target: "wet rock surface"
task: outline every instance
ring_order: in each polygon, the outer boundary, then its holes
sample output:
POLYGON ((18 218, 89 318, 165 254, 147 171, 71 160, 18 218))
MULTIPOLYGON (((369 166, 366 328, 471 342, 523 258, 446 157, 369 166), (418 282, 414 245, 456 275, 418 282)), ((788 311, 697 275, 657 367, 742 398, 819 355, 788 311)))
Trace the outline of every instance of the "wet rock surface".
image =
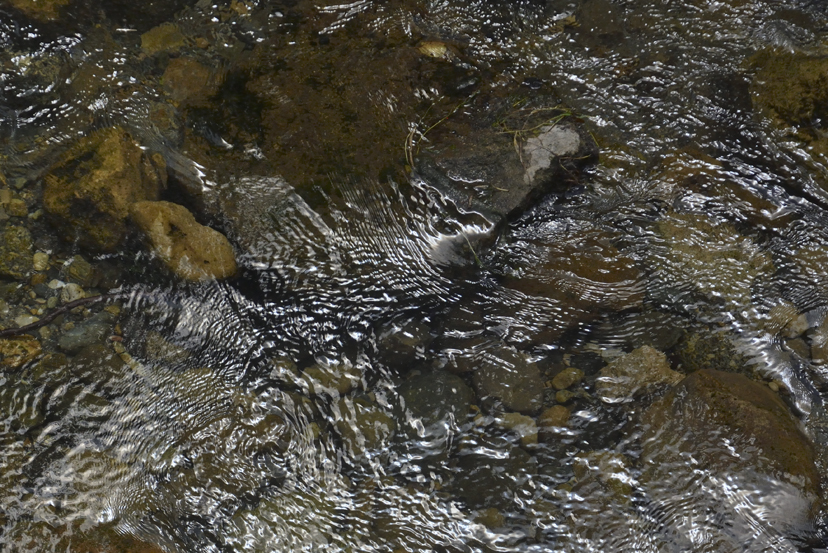
POLYGON ((599 376, 595 384, 597 395, 604 401, 610 403, 631 401, 636 394, 641 392, 654 391, 660 386, 664 387, 673 385, 682 380, 683 375, 671 369, 665 355, 649 346, 643 346, 614 361, 599 371, 599 376))
POLYGON ((43 202, 45 210, 66 241, 74 241, 93 251, 111 251, 119 245, 127 233, 126 224, 131 204, 139 201, 156 200, 166 181, 165 164, 160 157, 147 155, 126 131, 116 128, 99 131, 79 140, 46 175, 43 202))
POLYGON ((152 250, 164 263, 168 268, 181 278, 187 280, 222 279, 234 276, 237 270, 234 251, 226 237, 217 231, 198 223, 193 216, 185 207, 168 202, 137 202, 130 207, 130 216, 145 236, 152 250))

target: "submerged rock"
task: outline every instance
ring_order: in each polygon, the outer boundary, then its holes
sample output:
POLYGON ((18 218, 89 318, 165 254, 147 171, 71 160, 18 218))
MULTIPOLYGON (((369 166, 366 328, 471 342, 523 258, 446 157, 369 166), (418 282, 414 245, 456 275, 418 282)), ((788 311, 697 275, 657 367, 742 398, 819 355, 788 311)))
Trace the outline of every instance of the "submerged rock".
POLYGON ((146 201, 133 204, 130 211, 132 219, 144 234, 154 253, 179 277, 186 280, 225 279, 234 276, 237 270, 234 251, 226 237, 217 231, 196 222, 195 218, 185 207, 168 202, 157 202, 146 201))
POLYGON ((478 449, 460 452, 457 468, 457 475, 453 487, 456 492, 470 508, 481 508, 485 507, 508 508, 513 506, 516 498, 527 483, 537 471, 537 464, 535 459, 520 448, 495 442, 489 443, 483 440, 478 449))
POLYGON ((10 226, 0 231, 0 276, 16 279, 26 278, 33 269, 33 240, 31 234, 25 227, 10 226))
POLYGON ((479 352, 474 361, 476 366, 473 377, 473 382, 480 398, 489 396, 500 400, 508 410, 526 414, 536 413, 542 406, 544 384, 539 369, 535 363, 530 361, 527 356, 504 346, 479 352))
POLYGON ((0 366, 4 369, 17 369, 29 362, 35 359, 41 354, 42 350, 40 342, 31 336, 25 335, 8 338, 0 339, 0 366))
MULTIPOLYGON (((766 507, 763 517, 782 532, 802 531, 810 526, 819 501, 819 477, 812 448, 785 404, 770 388, 740 375, 705 369, 692 373, 663 398, 651 406, 643 416, 642 455, 643 470, 640 480, 655 500, 663 503, 666 508, 687 509, 675 503, 683 502, 697 509, 696 514, 686 513, 697 524, 707 525, 707 521, 697 520, 705 505, 711 502, 722 510, 721 501, 737 503, 729 516, 739 512, 738 503, 743 497, 733 492, 744 493, 748 503, 759 501, 766 507), (722 489, 721 481, 730 482, 722 489), (676 490, 685 490, 678 496, 676 490)), ((732 525, 747 535, 752 531, 748 521, 736 520, 732 525)))
POLYGON ((682 374, 672 370, 665 355, 649 346, 643 346, 616 360, 600 370, 595 386, 597 393, 602 400, 609 403, 626 402, 632 400, 634 395, 640 391, 651 390, 660 385, 674 385, 683 379, 682 374))
POLYGON ((160 191, 166 184, 165 164, 159 156, 145 153, 125 130, 115 127, 102 130, 80 139, 45 176, 44 207, 51 221, 63 234, 63 238, 95 251, 113 251, 127 233, 126 222, 131 204, 140 201, 157 199, 160 191))
POLYGON ((460 377, 445 371, 437 371, 416 377, 403 383, 399 389, 404 413, 401 417, 400 425, 409 429, 409 433, 416 434, 420 429, 429 434, 443 435, 452 426, 461 424, 467 419, 474 396, 473 392, 460 377))
POLYGON ((9 3, 15 8, 26 14, 28 16, 43 21, 49 21, 56 20, 59 16, 62 8, 70 4, 71 0, 9 0, 9 3))
POLYGON ((363 399, 341 398, 336 405, 337 407, 335 427, 352 457, 359 457, 368 451, 378 449, 386 445, 396 430, 396 425, 392 417, 378 407, 363 399))
POLYGON ((164 88, 175 103, 190 107, 206 106, 210 98, 215 95, 218 91, 222 76, 214 70, 194 59, 185 57, 171 59, 163 75, 164 88))
POLYGON ((489 217, 495 226, 519 214, 549 192, 563 192, 575 183, 580 169, 597 158, 597 147, 589 134, 580 126, 564 117, 565 112, 555 113, 548 109, 549 119, 525 131, 520 128, 501 130, 492 126, 491 119, 506 118, 508 114, 477 114, 476 119, 464 118, 445 122, 432 139, 435 143, 430 152, 417 160, 416 169, 429 182, 455 201, 460 209, 478 211, 489 217))
POLYGON ((647 261, 653 273, 648 292, 651 298, 664 305, 681 309, 694 308, 701 299, 704 303, 723 304, 728 309, 744 311, 751 309, 752 289, 760 279, 770 279, 774 271, 774 265, 770 254, 762 249, 750 238, 741 234, 731 225, 703 214, 689 213, 670 213, 657 222, 656 231, 662 243, 653 248, 647 261))

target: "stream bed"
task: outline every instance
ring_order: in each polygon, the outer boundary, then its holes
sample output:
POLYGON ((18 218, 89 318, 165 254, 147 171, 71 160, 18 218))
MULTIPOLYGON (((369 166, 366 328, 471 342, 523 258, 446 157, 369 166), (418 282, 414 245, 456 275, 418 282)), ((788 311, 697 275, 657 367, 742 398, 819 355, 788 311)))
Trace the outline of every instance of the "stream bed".
POLYGON ((828 5, 818 1, 726 0, 411 0, 334 2, 302 0, 0 0, 0 544, 2 551, 150 552, 813 552, 828 551, 828 124, 828 5))

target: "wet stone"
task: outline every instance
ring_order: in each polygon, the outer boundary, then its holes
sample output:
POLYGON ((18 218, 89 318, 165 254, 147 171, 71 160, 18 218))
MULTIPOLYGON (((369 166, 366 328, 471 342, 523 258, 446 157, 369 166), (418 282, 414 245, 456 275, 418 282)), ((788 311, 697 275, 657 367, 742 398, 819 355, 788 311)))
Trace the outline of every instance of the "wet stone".
POLYGON ((61 302, 65 304, 74 301, 84 298, 86 294, 82 287, 79 285, 74 283, 70 283, 60 289, 60 296, 61 302))
POLYGON ((538 444, 538 428, 535 420, 531 417, 517 413, 507 413, 502 414, 497 420, 498 426, 511 431, 519 438, 521 446, 527 447, 538 444))
POLYGON ((452 487, 470 508, 482 508, 491 507, 503 509, 513 507, 516 497, 537 471, 537 465, 535 459, 520 448, 492 442, 484 450, 497 451, 497 454, 481 453, 475 451, 459 452, 456 477, 452 487))
POLYGON ((218 91, 222 76, 213 69, 192 58, 185 57, 171 59, 163 75, 164 88, 173 101, 184 106, 206 106, 210 98, 215 95, 218 91))
POLYGON ((170 23, 164 23, 149 30, 141 35, 141 47, 144 52, 151 56, 161 52, 168 52, 180 49, 185 45, 185 37, 180 31, 177 25, 170 23))
POLYGON ((358 368, 346 359, 342 361, 320 363, 304 369, 302 378, 309 395, 317 396, 322 395, 337 396, 347 394, 360 383, 362 375, 358 368))
POLYGON ((542 406, 544 384, 538 367, 523 354, 504 346, 495 347, 479 352, 474 361, 476 366, 473 376, 473 380, 478 396, 482 398, 489 396, 500 400, 508 410, 526 414, 537 412, 542 406))
POLYGON ((42 252, 35 252, 33 256, 33 269, 36 271, 44 271, 48 269, 49 265, 49 254, 42 252))
POLYGON ((602 400, 608 403, 630 402, 635 394, 641 392, 651 391, 660 386, 667 386, 675 384, 682 380, 682 374, 672 370, 666 356, 662 353, 648 346, 643 346, 609 364, 599 372, 599 377, 595 384, 596 392, 602 400))
POLYGON ((94 266, 90 263, 81 255, 75 255, 64 265, 61 271, 61 277, 67 281, 72 282, 84 287, 94 287, 99 279, 94 266))
POLYGON ((447 427, 462 424, 468 417, 470 407, 474 398, 474 393, 460 377, 445 371, 437 371, 415 377, 403 383, 398 389, 402 400, 403 413, 400 417, 400 426, 408 429, 409 433, 416 434, 420 425, 426 433, 444 434, 447 427))
POLYGON ((201 280, 230 278, 236 274, 237 268, 234 251, 226 237, 218 231, 198 223, 192 214, 185 207, 169 202, 152 202, 146 201, 133 204, 130 211, 132 219, 144 234, 153 251, 171 271, 184 280, 201 280))
MULTIPOLYGON (((747 490, 770 507, 764 515, 780 531, 802 531, 810 526, 819 498, 819 478, 813 449, 785 404, 769 387, 740 375, 711 370, 702 370, 691 374, 663 398, 651 406, 643 415, 642 456, 643 471, 639 480, 657 501, 662 501, 666 507, 686 508, 676 504, 675 489, 685 489, 690 481, 693 489, 709 479, 726 478, 740 489, 747 490)), ((721 506, 722 497, 702 497, 696 494, 692 503, 694 510, 706 504, 721 506)), ((734 530, 748 535, 755 529, 748 527, 734 530)))
POLYGON ((346 447, 353 457, 360 457, 367 451, 374 450, 384 447, 395 432, 396 425, 392 417, 377 406, 363 399, 341 398, 337 404, 337 409, 335 426, 346 447))
POLYGON ((58 340, 58 345, 61 350, 70 354, 75 354, 87 347, 104 342, 108 336, 112 334, 115 321, 115 317, 107 312, 103 311, 98 313, 63 333, 58 340))
POLYGON ((0 231, 0 276, 16 279, 25 279, 33 269, 33 243, 31 233, 24 227, 10 226, 0 231))
POLYGON ((29 362, 34 360, 41 354, 42 350, 40 342, 31 336, 24 335, 20 336, 0 339, 0 366, 4 369, 17 369, 29 362))
POLYGON ((83 247, 96 251, 113 251, 127 234, 126 223, 131 205, 136 201, 156 199, 160 191, 166 184, 166 169, 162 158, 145 153, 126 131, 117 127, 101 130, 79 139, 46 174, 43 202, 50 221, 57 227, 66 241, 76 241, 83 247))
POLYGON ((552 380, 552 385, 556 390, 561 391, 572 387, 580 383, 584 377, 584 372, 576 368, 568 367, 559 372, 552 380))
POLYGON ((679 343, 675 349, 675 357, 678 361, 680 367, 684 372, 688 373, 707 368, 730 372, 742 372, 746 374, 752 374, 751 364, 748 357, 739 353, 729 334, 715 329, 713 330, 702 329, 695 332, 688 333, 679 343))

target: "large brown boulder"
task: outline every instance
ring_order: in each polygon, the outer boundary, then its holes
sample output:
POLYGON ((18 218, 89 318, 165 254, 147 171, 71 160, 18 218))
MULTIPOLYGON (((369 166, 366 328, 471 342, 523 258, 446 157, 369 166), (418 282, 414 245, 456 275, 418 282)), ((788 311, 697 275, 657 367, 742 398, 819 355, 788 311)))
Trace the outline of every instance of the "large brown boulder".
POLYGON ((44 207, 54 225, 63 233, 63 237, 93 251, 113 251, 126 234, 130 206, 137 201, 156 200, 160 191, 166 184, 166 173, 164 161, 160 156, 146 154, 125 130, 115 127, 98 131, 81 139, 61 157, 45 176, 44 207))
POLYGON ((226 237, 219 232, 198 223, 186 207, 174 203, 159 201, 155 202, 145 201, 135 203, 131 209, 132 219, 143 233, 155 254, 179 277, 188 280, 222 279, 234 276, 237 270, 234 251, 226 237))

